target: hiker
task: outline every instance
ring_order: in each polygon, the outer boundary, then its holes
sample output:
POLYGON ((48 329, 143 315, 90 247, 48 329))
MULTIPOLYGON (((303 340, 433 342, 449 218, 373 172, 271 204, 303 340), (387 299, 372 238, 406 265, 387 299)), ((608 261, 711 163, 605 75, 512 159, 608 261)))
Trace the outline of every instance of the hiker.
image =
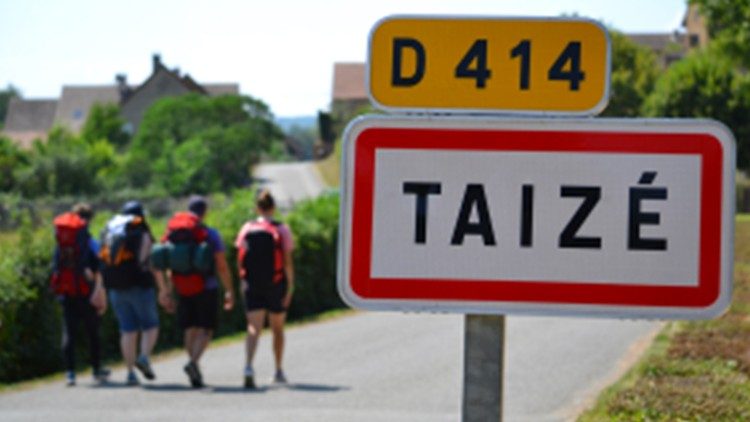
POLYGON ((292 233, 288 226, 273 219, 275 208, 274 198, 268 190, 262 189, 256 197, 257 219, 245 223, 238 233, 235 244, 239 251, 237 264, 243 288, 247 326, 246 349, 246 363, 244 371, 244 387, 250 389, 256 388, 255 375, 252 364, 259 338, 267 316, 272 330, 275 367, 273 383, 287 383, 282 363, 284 347, 284 325, 294 288, 294 275, 292 255, 294 245, 292 233))
MULTIPOLYGON (((208 208, 207 200, 200 196, 192 196, 189 201, 188 212, 177 212, 170 220, 162 242, 168 245, 168 264, 156 264, 157 268, 167 266, 169 279, 178 297, 177 311, 178 321, 184 332, 184 343, 189 359, 188 363, 183 368, 194 388, 202 388, 204 384, 199 362, 217 327, 219 279, 224 287, 224 311, 230 311, 234 305, 234 300, 231 275, 226 261, 224 245, 218 231, 205 225, 203 220, 208 208)), ((152 256, 152 261, 164 249, 159 247, 152 256)))
POLYGON ((75 356, 76 330, 80 322, 83 322, 88 338, 89 352, 94 380, 98 382, 106 382, 110 371, 100 365, 100 320, 107 307, 106 293, 99 273, 98 244, 91 236, 87 226, 94 213, 88 204, 79 203, 74 206, 71 211, 60 215, 54 219, 56 247, 54 252, 52 273, 50 279, 51 289, 61 303, 64 321, 62 339, 62 348, 66 373, 66 382, 68 386, 76 385, 75 356))
MULTIPOLYGON (((149 266, 149 258, 154 239, 144 214, 143 206, 137 201, 129 201, 122 207, 121 212, 110 219, 102 232, 100 256, 101 260, 101 271, 112 308, 118 322, 120 333, 120 347, 127 369, 126 384, 132 386, 140 384, 133 367, 138 369, 147 380, 156 379, 149 358, 158 338, 159 330, 159 323, 155 285, 156 278, 149 266), (140 332, 140 354, 138 354, 139 334, 140 332)), ((162 298, 167 292, 163 279, 159 278, 159 294, 162 298)))

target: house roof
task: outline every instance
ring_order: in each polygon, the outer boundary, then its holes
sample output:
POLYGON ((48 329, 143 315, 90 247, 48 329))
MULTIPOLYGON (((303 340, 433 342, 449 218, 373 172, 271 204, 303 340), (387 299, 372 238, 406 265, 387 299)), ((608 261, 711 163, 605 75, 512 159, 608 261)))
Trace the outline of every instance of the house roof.
POLYGON ((89 111, 96 102, 102 104, 109 103, 118 104, 120 100, 120 95, 117 85, 86 86, 63 86, 62 92, 53 122, 62 124, 77 132, 82 128, 88 116, 89 111))
POLYGON ((366 99, 368 98, 365 82, 365 63, 334 63, 334 69, 332 101, 341 100, 366 99))
POLYGON ((45 132, 50 129, 53 124, 58 101, 53 99, 42 99, 30 100, 15 98, 11 98, 8 107, 4 128, 4 132, 45 132))
POLYGON ((626 34, 630 39, 636 43, 647 47, 658 52, 663 52, 670 45, 674 44, 682 46, 683 42, 683 34, 675 33, 642 33, 640 34, 626 34))
POLYGON ((210 96, 229 95, 239 95, 239 84, 233 83, 219 83, 207 84, 205 83, 201 85, 208 93, 210 96))

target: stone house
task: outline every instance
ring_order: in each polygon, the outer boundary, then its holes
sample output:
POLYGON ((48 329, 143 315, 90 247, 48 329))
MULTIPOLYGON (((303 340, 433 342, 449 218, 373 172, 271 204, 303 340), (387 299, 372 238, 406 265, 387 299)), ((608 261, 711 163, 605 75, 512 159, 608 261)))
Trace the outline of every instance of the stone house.
POLYGON ((707 27, 705 20, 699 12, 698 6, 691 4, 688 8, 682 22, 682 31, 675 30, 669 33, 654 33, 626 34, 630 39, 636 43, 650 48, 656 55, 662 67, 665 68, 671 64, 681 59, 691 50, 703 48, 708 44, 709 38, 707 27))
POLYGON ((34 139, 45 139, 48 132, 54 125, 62 125, 77 133, 81 130, 93 105, 97 103, 103 104, 108 103, 117 104, 126 123, 126 129, 132 133, 136 132, 146 110, 157 100, 164 97, 181 95, 192 92, 206 95, 239 94, 239 85, 234 83, 200 84, 187 74, 181 75, 178 69, 169 70, 162 62, 160 55, 156 54, 152 56, 152 73, 143 83, 137 86, 128 85, 126 75, 118 74, 115 78, 116 83, 111 85, 64 85, 59 99, 22 99, 14 98, 10 101, 2 134, 14 140, 23 146, 29 146, 34 139))

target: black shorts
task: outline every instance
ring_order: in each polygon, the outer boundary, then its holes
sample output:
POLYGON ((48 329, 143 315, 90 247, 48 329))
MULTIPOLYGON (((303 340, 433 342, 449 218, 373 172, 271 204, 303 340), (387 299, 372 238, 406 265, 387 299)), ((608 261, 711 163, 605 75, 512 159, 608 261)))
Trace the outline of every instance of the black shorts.
POLYGON ((181 328, 203 328, 212 330, 216 330, 218 321, 218 289, 208 289, 196 295, 192 296, 179 296, 177 311, 178 319, 181 328))
POLYGON ((278 283, 275 283, 269 287, 261 288, 256 284, 247 282, 243 280, 242 285, 244 292, 244 301, 246 311, 263 310, 267 310, 272 313, 282 313, 287 311, 282 303, 287 291, 288 282, 285 279, 278 283))

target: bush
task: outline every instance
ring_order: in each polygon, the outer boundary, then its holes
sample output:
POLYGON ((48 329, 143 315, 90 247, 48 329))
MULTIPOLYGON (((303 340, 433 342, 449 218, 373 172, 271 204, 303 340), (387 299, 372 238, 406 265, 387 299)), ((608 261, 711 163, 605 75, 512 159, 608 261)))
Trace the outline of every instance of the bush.
POLYGON ((54 299, 47 291, 47 286, 53 241, 49 231, 42 229, 34 231, 31 227, 30 220, 26 218, 21 228, 15 247, 5 247, 0 257, 0 343, 0 381, 5 382, 14 381, 51 372, 61 367, 60 336, 61 316, 54 299))

